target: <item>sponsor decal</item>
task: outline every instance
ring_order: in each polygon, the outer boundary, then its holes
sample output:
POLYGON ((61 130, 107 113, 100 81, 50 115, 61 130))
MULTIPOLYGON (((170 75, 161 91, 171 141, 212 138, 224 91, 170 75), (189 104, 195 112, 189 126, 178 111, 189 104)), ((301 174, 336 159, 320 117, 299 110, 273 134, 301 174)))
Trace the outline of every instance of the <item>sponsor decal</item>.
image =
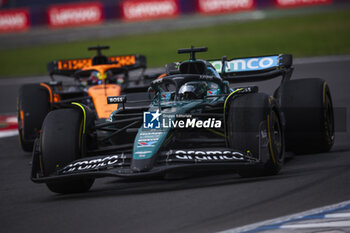
POLYGON ((214 14, 227 13, 245 10, 253 10, 255 7, 255 0, 197 0, 197 7, 199 12, 203 14, 214 14))
POLYGON ((30 27, 29 12, 27 9, 19 9, 15 10, 1 10, 0 13, 0 33, 2 32, 21 31, 26 30, 30 27))
POLYGON ((104 19, 103 11, 103 7, 101 3, 98 2, 94 3, 80 3, 59 5, 55 5, 50 7, 47 12, 48 18, 49 26, 54 27, 65 27, 69 26, 90 25, 97 24, 101 23, 104 19))
POLYGON ((111 63, 115 63, 122 66, 128 66, 136 64, 136 59, 135 55, 126 55, 124 56, 114 56, 108 57, 108 59, 111 63))
POLYGON ((148 158, 152 156, 152 151, 138 151, 140 152, 135 152, 133 156, 134 159, 144 159, 148 158))
POLYGON ((126 101, 126 96, 109 96, 111 97, 107 97, 107 103, 110 104, 114 104, 125 103, 126 101))
POLYGON ((144 137, 141 139, 137 141, 140 142, 144 142, 157 141, 159 137, 155 138, 150 137, 152 138, 144 137))
POLYGON ((175 151, 175 158, 179 159, 180 160, 185 160, 206 161, 225 161, 240 160, 244 160, 244 156, 243 154, 239 152, 229 151, 227 150, 223 151, 219 150, 211 151, 202 151, 192 150, 194 151, 188 150, 179 150, 175 151))
POLYGON ((147 140, 138 142, 138 147, 154 147, 157 141, 145 141, 147 140))
POLYGON ((138 20, 146 20, 162 18, 176 17, 179 13, 179 5, 178 0, 125 0, 121 2, 122 19, 127 21, 138 20))
MULTIPOLYGON (((279 57, 277 56, 270 56, 268 57, 246 58, 236 59, 229 61, 228 60, 225 64, 225 71, 228 72, 241 72, 256 71, 268 69, 276 67, 279 65, 279 57)), ((221 73, 222 69, 222 61, 210 61, 210 62, 214 67, 218 73, 221 73)))
POLYGON ((164 101, 170 101, 172 97, 172 93, 162 93, 161 96, 161 100, 164 101))
POLYGON ((208 90, 207 92, 207 96, 214 96, 219 94, 221 92, 217 89, 215 90, 208 90))
POLYGON ((275 0, 275 5, 277 5, 279 7, 291 7, 302 6, 309 5, 326 4, 331 4, 332 2, 332 0, 275 0))
POLYGON ((135 152, 135 154, 141 154, 152 153, 152 151, 142 151, 138 152, 135 152))
POLYGON ((88 59, 76 59, 64 60, 60 60, 57 62, 57 66, 59 70, 74 70, 81 69, 85 67, 92 66, 92 59, 86 58, 88 59))
POLYGON ((62 173, 66 173, 78 171, 94 170, 103 169, 110 167, 116 166, 117 165, 121 165, 123 160, 126 158, 122 155, 110 155, 112 156, 108 156, 100 158, 88 159, 75 162, 66 166, 62 169, 62 173))
POLYGON ((158 141, 163 134, 162 131, 154 132, 147 133, 147 130, 146 132, 142 132, 140 135, 140 137, 138 141, 139 142, 145 142, 154 141, 158 141))
POLYGON ((152 137, 153 136, 157 138, 161 135, 162 135, 162 132, 156 131, 152 132, 141 132, 141 134, 139 135, 144 136, 151 136, 152 137))
POLYGON ((206 120, 201 120, 196 118, 192 118, 192 116, 190 115, 185 115, 177 114, 176 117, 171 115, 165 115, 163 118, 161 112, 160 114, 158 109, 156 112, 144 112, 144 119, 143 127, 146 129, 150 129, 173 128, 221 128, 222 124, 222 120, 217 120, 214 118, 209 118, 206 120), (185 118, 186 119, 181 119, 181 118, 185 118))
MULTIPOLYGON (((74 70, 81 69, 85 67, 92 66, 92 59, 90 58, 87 58, 83 59, 78 59, 58 60, 57 63, 57 68, 60 70, 74 70)), ((125 56, 112 56, 107 58, 109 62, 118 64, 122 66, 126 66, 133 65, 136 63, 136 59, 134 55, 127 55, 125 56)))

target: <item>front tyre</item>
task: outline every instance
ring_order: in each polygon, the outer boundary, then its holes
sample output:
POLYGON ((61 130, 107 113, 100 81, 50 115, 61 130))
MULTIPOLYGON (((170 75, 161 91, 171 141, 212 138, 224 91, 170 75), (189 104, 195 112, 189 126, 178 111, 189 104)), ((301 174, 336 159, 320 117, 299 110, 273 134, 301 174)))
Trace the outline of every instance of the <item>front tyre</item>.
POLYGON ((33 149, 34 140, 38 135, 45 117, 50 110, 50 98, 47 89, 39 84, 26 84, 20 88, 17 106, 18 124, 19 141, 21 146, 23 150, 30 153, 33 149))
POLYGON ((237 172, 243 177, 251 177, 271 175, 275 175, 279 172, 283 165, 285 156, 284 153, 284 134, 278 107, 274 99, 263 93, 254 93, 235 97, 231 102, 227 122, 229 137, 228 141, 230 148, 248 153, 256 158, 260 158, 261 164, 257 166, 241 169, 237 172))
MULTIPOLYGON (((42 172, 44 176, 49 176, 55 173, 57 170, 62 168, 71 162, 80 158, 82 149, 83 126, 84 124, 82 114, 78 109, 67 108, 65 109, 60 109, 50 112, 45 119, 43 124, 42 133, 40 139, 41 158, 42 172)), ((48 188, 53 192, 63 194, 85 192, 90 189, 95 179, 77 179, 77 180, 58 182, 53 182, 47 183, 48 188)))

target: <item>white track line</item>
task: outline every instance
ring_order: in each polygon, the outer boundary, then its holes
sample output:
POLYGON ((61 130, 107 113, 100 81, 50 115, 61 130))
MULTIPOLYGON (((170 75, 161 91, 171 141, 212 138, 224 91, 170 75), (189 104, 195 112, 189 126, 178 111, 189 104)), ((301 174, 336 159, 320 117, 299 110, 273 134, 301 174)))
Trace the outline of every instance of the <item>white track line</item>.
POLYGON ((297 229, 314 228, 321 228, 338 227, 350 227, 350 221, 335 221, 333 222, 327 222, 317 223, 299 224, 283 225, 279 228, 282 229, 297 229))
POLYGON ((340 203, 336 204, 322 207, 291 215, 281 217, 264 221, 244 226, 236 228, 229 229, 221 232, 219 233, 238 233, 243 232, 252 231, 260 227, 272 225, 276 225, 287 221, 301 219, 306 216, 318 214, 328 211, 341 208, 350 205, 350 201, 340 203))
POLYGON ((12 130, 0 131, 0 138, 9 137, 18 135, 18 131, 19 130, 16 129, 12 130))
POLYGON ((333 214, 327 214, 326 213, 325 218, 350 218, 350 213, 337 213, 333 214))

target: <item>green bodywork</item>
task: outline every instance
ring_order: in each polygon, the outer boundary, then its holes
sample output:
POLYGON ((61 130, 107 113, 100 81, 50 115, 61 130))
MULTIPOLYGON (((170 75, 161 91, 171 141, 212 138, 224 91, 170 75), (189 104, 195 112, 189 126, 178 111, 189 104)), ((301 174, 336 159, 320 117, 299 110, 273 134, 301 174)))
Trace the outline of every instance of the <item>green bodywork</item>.
MULTIPOLYGON (((142 159, 147 159, 151 158, 156 155, 167 140, 171 139, 172 133, 172 127, 168 128, 162 127, 159 129, 150 129, 142 127, 138 129, 138 132, 134 142, 133 151, 133 159, 137 160, 142 159), (156 142, 153 144, 144 146, 139 144, 141 142, 151 142, 156 142)), ((220 102, 224 102, 226 97, 229 94, 222 94, 221 96, 215 97, 207 97, 203 99, 194 100, 188 101, 173 101, 159 102, 157 98, 153 101, 148 111, 151 112, 155 112, 160 109, 161 116, 167 116, 167 119, 174 120, 176 119, 176 115, 182 114, 188 114, 201 113, 203 109, 206 105, 220 102)))

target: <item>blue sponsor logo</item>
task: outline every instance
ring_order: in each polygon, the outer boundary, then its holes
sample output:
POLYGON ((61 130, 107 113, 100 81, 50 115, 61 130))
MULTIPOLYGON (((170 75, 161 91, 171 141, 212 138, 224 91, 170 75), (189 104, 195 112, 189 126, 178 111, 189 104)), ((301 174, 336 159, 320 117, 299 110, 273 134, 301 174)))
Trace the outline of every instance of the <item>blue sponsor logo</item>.
POLYGON ((160 114, 158 109, 156 112, 144 112, 143 123, 143 127, 147 129, 160 129, 161 127, 161 112, 160 114))
MULTIPOLYGON (((225 68, 225 72, 242 72, 257 71, 264 70, 276 67, 278 67, 279 63, 279 56, 268 56, 268 57, 246 58, 239 59, 235 59, 230 61, 226 61, 225 68)), ((211 63, 219 73, 222 71, 222 62, 220 61, 212 61, 211 63)))

